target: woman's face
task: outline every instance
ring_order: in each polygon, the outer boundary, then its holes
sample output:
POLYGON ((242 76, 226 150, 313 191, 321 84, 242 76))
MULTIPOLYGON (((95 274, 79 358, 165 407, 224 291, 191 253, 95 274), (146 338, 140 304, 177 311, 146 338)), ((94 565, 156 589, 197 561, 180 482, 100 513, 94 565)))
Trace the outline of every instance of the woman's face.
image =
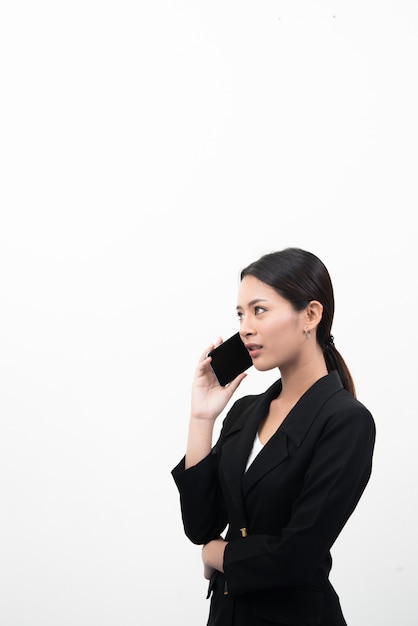
POLYGON ((281 296, 271 287, 250 275, 243 278, 239 288, 237 310, 240 323, 240 336, 249 351, 256 369, 264 371, 279 367, 280 369, 297 364, 303 352, 303 347, 306 343, 306 337, 304 331, 306 324, 305 309, 299 312, 295 310, 290 302, 281 296))

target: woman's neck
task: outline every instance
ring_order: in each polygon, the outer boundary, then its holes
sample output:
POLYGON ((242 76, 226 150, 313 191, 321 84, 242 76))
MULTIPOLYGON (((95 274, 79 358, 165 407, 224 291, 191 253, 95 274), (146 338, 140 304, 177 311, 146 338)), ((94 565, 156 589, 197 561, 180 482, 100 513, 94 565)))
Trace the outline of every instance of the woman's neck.
POLYGON ((296 401, 318 380, 328 373, 325 361, 323 357, 314 362, 309 362, 304 365, 292 370, 293 368, 281 370, 282 389, 280 395, 281 399, 291 402, 296 401))

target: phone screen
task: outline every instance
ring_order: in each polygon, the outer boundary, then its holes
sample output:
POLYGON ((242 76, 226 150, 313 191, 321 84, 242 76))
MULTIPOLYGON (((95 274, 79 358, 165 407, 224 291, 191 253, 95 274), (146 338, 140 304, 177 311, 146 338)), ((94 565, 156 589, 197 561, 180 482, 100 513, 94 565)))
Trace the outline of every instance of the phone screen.
POLYGON ((252 365, 252 360, 240 337, 239 332, 228 339, 207 354, 212 357, 211 367, 220 385, 224 386, 233 380, 239 374, 243 372, 252 365))

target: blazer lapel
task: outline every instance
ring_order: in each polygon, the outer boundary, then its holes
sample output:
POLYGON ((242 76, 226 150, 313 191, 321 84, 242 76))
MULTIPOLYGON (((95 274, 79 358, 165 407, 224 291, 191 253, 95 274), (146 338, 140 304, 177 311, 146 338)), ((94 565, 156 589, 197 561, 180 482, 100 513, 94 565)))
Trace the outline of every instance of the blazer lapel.
POLYGON ((279 429, 263 448, 254 460, 245 473, 242 480, 243 493, 244 497, 256 482, 257 483, 261 478, 286 459, 288 454, 287 438, 285 432, 279 429))
POLYGON ((255 398, 255 402, 252 402, 244 409, 239 421, 228 433, 225 438, 222 448, 222 459, 220 465, 220 470, 223 477, 230 496, 236 508, 243 511, 242 488, 242 480, 250 452, 260 423, 268 410, 271 400, 279 394, 281 390, 281 380, 274 383, 265 393, 255 398))
POLYGON ((335 369, 320 379, 309 388, 289 413, 281 427, 289 438, 299 447, 320 410, 329 399, 333 395, 344 388, 338 373, 335 369))
POLYGON ((326 401, 335 393, 343 388, 341 381, 337 372, 333 371, 316 382, 300 399, 290 412, 277 431, 264 447, 247 470, 245 471, 247 461, 261 420, 265 417, 271 401, 278 396, 281 390, 281 380, 276 381, 263 395, 243 400, 246 404, 242 409, 242 413, 234 425, 226 434, 223 442, 219 470, 224 482, 225 495, 234 505, 240 517, 245 520, 244 498, 253 485, 274 468, 285 460, 288 455, 288 439, 290 438, 296 447, 300 446, 316 416, 326 401))
POLYGON ((263 448, 245 473, 243 479, 243 495, 245 496, 252 487, 256 483, 265 475, 282 462, 288 455, 288 437, 293 441, 296 447, 300 446, 312 423, 325 402, 332 395, 344 387, 337 372, 333 371, 320 379, 306 391, 289 413, 279 428, 263 448))

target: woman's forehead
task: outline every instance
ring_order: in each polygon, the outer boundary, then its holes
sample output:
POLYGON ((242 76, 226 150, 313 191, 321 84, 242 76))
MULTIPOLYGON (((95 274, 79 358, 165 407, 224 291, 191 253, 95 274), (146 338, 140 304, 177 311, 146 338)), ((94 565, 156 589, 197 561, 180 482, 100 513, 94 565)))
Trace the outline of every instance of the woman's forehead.
POLYGON ((247 275, 242 280, 238 289, 237 302, 237 306, 241 307, 254 305, 256 302, 263 301, 272 301, 285 300, 274 288, 261 281, 257 278, 251 275, 247 275))

